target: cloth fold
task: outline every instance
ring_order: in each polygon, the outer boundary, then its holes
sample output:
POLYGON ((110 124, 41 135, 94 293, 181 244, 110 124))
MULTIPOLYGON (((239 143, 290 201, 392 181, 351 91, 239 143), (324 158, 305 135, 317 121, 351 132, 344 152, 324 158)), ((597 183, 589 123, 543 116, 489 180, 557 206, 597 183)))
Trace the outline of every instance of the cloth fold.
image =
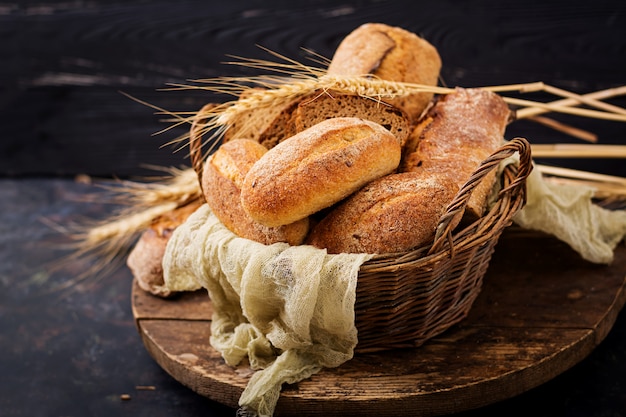
POLYGON ((551 183, 545 180, 539 170, 534 170, 526 180, 527 194, 526 205, 514 216, 513 221, 523 228, 530 230, 538 230, 552 235, 566 243, 584 259, 591 262, 601 264, 610 264, 614 257, 614 250, 618 243, 623 240, 626 235, 626 211, 605 209, 593 203, 593 189, 588 187, 551 183))
MULTIPOLYGON (((210 343, 220 353, 227 364, 237 366, 247 359, 254 372, 238 403, 249 415, 272 416, 283 384, 301 381, 325 368, 336 367, 351 359, 357 342, 357 331, 354 321, 357 276, 361 265, 373 256, 368 254, 348 254, 330 255, 326 251, 305 245, 291 247, 285 243, 266 245, 238 237, 223 226, 205 203, 174 231, 167 246, 163 262, 165 285, 173 291, 207 290, 214 306, 210 343)), ((527 180, 527 205, 514 216, 514 222, 524 228, 546 232, 567 243, 585 259, 595 263, 610 263, 613 258, 613 250, 626 234, 626 211, 609 211, 592 204, 592 189, 553 184, 545 181, 536 169, 527 180)), ((514 157, 504 163, 517 163, 514 157)))
POLYGON ((226 363, 235 367, 247 358, 252 368, 256 369, 240 399, 240 405, 261 416, 272 416, 283 383, 293 383, 309 377, 323 368, 336 367, 352 358, 357 341, 357 330, 354 323, 354 307, 358 272, 362 263, 371 258, 369 254, 346 254, 330 255, 324 250, 305 245, 293 247, 283 243, 265 245, 238 237, 223 226, 206 205, 203 205, 172 233, 163 261, 165 283, 172 291, 186 291, 204 288, 208 290, 214 309, 211 326, 210 344, 220 352, 226 363))

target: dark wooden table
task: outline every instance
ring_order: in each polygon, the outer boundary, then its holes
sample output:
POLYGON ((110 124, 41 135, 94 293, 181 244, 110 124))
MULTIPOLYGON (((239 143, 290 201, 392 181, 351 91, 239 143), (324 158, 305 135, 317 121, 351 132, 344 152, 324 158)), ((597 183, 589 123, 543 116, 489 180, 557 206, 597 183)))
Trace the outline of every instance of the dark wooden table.
MULTIPOLYGON (((438 48, 445 64, 441 75, 446 85, 479 86, 540 81, 581 94, 626 84, 626 7, 619 1, 568 2, 424 1, 371 1, 349 2, 318 1, 172 2, 42 2, 0 4, 0 307, 0 416, 157 416, 234 415, 234 411, 198 395, 175 381, 152 360, 137 334, 131 310, 131 275, 125 267, 108 270, 67 291, 53 291, 57 286, 71 281, 93 265, 89 259, 75 260, 56 270, 59 260, 71 253, 66 246, 71 242, 59 228, 88 219, 105 217, 113 208, 102 189, 74 180, 78 174, 107 180, 114 177, 128 178, 154 173, 143 164, 166 166, 188 164, 184 154, 160 147, 180 132, 152 136, 165 125, 153 110, 122 95, 122 91, 171 111, 193 111, 214 98, 202 92, 159 92, 167 83, 179 83, 191 79, 251 73, 243 69, 220 64, 228 54, 260 58, 267 57, 255 43, 297 59, 305 59, 301 46, 329 57, 341 39, 361 23, 376 21, 401 26, 424 36, 438 48)), ((626 315, 622 312, 605 340, 588 357, 552 381, 518 396, 459 416, 626 416, 626 315)), ((563 120, 598 134, 600 143, 626 144, 626 124, 558 116, 563 120)), ((506 136, 524 135, 534 143, 578 142, 572 138, 528 121, 513 125, 506 136)), ((626 177, 624 159, 601 160, 546 160, 538 161, 626 177)), ((626 108, 624 96, 610 101, 626 108)))

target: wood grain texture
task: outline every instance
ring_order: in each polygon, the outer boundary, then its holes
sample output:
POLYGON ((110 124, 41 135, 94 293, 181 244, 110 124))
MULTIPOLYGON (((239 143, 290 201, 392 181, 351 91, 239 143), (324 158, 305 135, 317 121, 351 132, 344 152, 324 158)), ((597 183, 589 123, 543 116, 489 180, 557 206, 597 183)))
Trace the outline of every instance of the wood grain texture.
MULTIPOLYGON (((518 395, 550 380, 584 359, 608 334, 626 300, 626 248, 622 245, 617 249, 615 262, 610 266, 599 266, 583 261, 569 248, 552 238, 518 231, 506 231, 499 244, 486 277, 483 289, 466 320, 417 349, 403 349, 371 354, 358 354, 350 361, 335 369, 326 369, 306 380, 284 387, 275 415, 316 415, 431 416, 462 412, 518 395)), ((206 294, 186 293, 173 300, 162 300, 143 292, 135 285, 133 289, 133 306, 138 328, 147 349, 159 364, 176 379, 200 394, 234 408, 252 372, 245 364, 232 368, 224 364, 219 354, 209 346, 211 304, 206 294)))
MULTIPOLYGON (((67 284, 93 265, 90 259, 71 260, 62 270, 50 268, 67 254, 68 238, 51 227, 51 223, 68 225, 89 218, 103 218, 110 213, 111 205, 106 203, 106 192, 98 187, 65 179, 3 179, 0 183, 0 314, 0 368, 3 372, 0 381, 0 413, 4 417, 60 416, 127 417, 158 417, 235 416, 234 410, 197 393, 181 384, 153 360, 143 345, 131 307, 135 302, 131 296, 132 276, 127 268, 109 269, 66 292, 53 291, 59 285, 67 284), (131 401, 120 400, 120 394, 130 394, 131 401)), ((619 416, 626 407, 626 312, 623 308, 611 331, 587 357, 563 373, 537 387, 508 399, 472 410, 456 413, 453 417, 543 417, 566 416, 596 417, 619 416)), ((489 307, 489 314, 472 316, 469 320, 490 322, 515 323, 516 315, 506 312, 508 302, 525 311, 523 321, 539 323, 536 314, 555 319, 533 299, 526 310, 522 298, 507 290, 506 282, 493 280, 490 274, 484 284, 489 287, 477 301, 489 307), (506 303, 500 302, 501 295, 486 297, 493 290, 506 297, 506 303)), ((600 291, 585 291, 567 276, 559 277, 558 285, 566 285, 560 296, 549 298, 552 302, 564 304, 573 316, 577 304, 591 296, 598 307, 605 302, 597 298, 600 291)), ((499 345, 502 340, 497 330, 466 329, 461 333, 465 341, 474 340, 480 349, 483 339, 492 352, 498 346, 501 361, 518 361, 509 346, 499 345)), ((539 247, 528 256, 517 248, 514 241, 503 238, 498 246, 503 252, 516 254, 510 266, 518 271, 527 259, 536 265, 542 258, 544 249, 539 247)), ((141 309, 151 316, 158 317, 157 312, 172 314, 155 299, 141 309)), ((586 332, 589 346, 593 345, 586 315, 575 315, 583 327, 571 329, 581 335, 586 332)), ((385 362, 370 357, 369 363, 379 374, 385 370, 385 362)), ((603 269, 574 260, 575 267, 600 273, 603 269)), ((544 256, 561 261, 560 249, 556 247, 544 256)), ((451 349, 450 364, 458 364, 459 350, 451 349)), ((200 327, 208 312, 204 310, 194 318, 200 327)), ((532 360, 533 351, 529 346, 520 360, 532 360)), ((206 346, 206 329, 194 337, 206 346)), ((595 287, 606 280, 603 276, 587 284, 595 287)), ((612 315, 605 315, 604 324, 611 324, 612 315)), ((206 295, 198 292, 196 298, 206 302, 206 295)), ((484 389, 484 394, 488 399, 495 391, 484 389)), ((453 399, 450 406, 461 407, 457 399, 453 399)), ((603 333, 596 329, 596 341, 603 333)), ((527 276, 522 282, 528 284, 531 277, 527 276)), ((547 300, 543 291, 535 291, 547 300)), ((441 343, 457 340, 451 337, 441 343)), ((490 266, 504 265, 496 261, 490 266)), ((236 401, 231 394, 229 403, 236 401)), ((615 280, 609 276, 607 284, 615 280)))
MULTIPOLYGON (((182 93, 158 91, 169 83, 180 83, 190 79, 251 73, 243 69, 223 64, 229 54, 257 58, 270 58, 255 45, 260 45, 304 62, 304 47, 329 58, 345 35, 362 23, 377 21, 403 27, 425 37, 438 48, 443 59, 442 84, 467 87, 537 81, 542 81, 581 93, 624 84, 626 65, 626 8, 621 1, 568 2, 531 0, 522 2, 470 1, 358 1, 337 3, 329 0, 298 2, 284 0, 206 3, 201 1, 157 2, 128 1, 78 3, 55 1, 10 4, 0 7, 0 124, 3 133, 0 145, 0 175, 74 175, 78 173, 110 177, 155 173, 143 165, 189 165, 186 153, 163 145, 185 131, 183 127, 158 136, 152 135, 168 125, 152 109, 122 96, 121 91, 172 112, 195 111, 208 101, 225 100, 199 91, 182 93)), ((623 143, 624 124, 576 120, 575 124, 599 134, 603 143, 623 143)), ((511 126, 509 136, 521 134, 539 143, 571 139, 529 122, 511 126)), ((571 166, 624 174, 622 161, 575 161, 564 161, 571 166)), ((615 101, 624 106, 624 97, 615 101)))

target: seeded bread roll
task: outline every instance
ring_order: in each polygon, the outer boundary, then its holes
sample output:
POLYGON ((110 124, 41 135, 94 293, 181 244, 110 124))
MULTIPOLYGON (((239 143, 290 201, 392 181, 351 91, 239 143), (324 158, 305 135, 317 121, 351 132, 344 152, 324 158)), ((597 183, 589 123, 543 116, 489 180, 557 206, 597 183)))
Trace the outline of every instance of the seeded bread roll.
POLYGON ((173 231, 181 224, 200 206, 199 200, 197 200, 170 212, 155 219, 152 223, 150 227, 143 232, 127 259, 127 265, 131 271, 141 289, 154 295, 165 298, 174 294, 164 285, 162 261, 166 246, 173 231))
POLYGON ((297 221, 275 227, 266 226, 255 221, 243 210, 240 197, 242 184, 247 173, 254 164, 266 153, 267 149, 256 141, 245 139, 235 139, 221 145, 215 152, 208 157, 204 167, 202 181, 205 198, 208 205, 219 220, 230 230, 238 236, 259 242, 267 245, 279 242, 286 242, 292 245, 298 245, 302 243, 308 232, 309 225, 308 218, 302 218, 297 221))
MULTIPOLYGON (((435 47, 415 34, 401 28, 378 23, 368 23, 359 27, 345 37, 336 50, 328 69, 328 74, 332 75, 353 76, 375 76, 384 80, 421 84, 436 86, 438 81, 441 65, 441 59, 435 47)), ((409 96, 386 100, 407 113, 412 122, 416 122, 433 97, 432 93, 417 93, 409 96)))
POLYGON ((447 178, 425 173, 412 172, 391 174, 370 183, 338 205, 314 227, 307 239, 307 243, 320 248, 326 248, 329 253, 388 253, 403 252, 425 245, 433 240, 436 227, 441 216, 458 191, 458 187, 447 178))
POLYGON ((301 100, 293 112, 291 120, 297 133, 327 119, 338 117, 356 117, 372 121, 383 126, 397 137, 402 145, 405 143, 410 133, 410 127, 408 116, 401 110, 389 104, 352 94, 343 94, 331 91, 327 92, 319 91, 302 100, 301 100))
MULTIPOLYGON (((481 162, 498 149, 503 144, 505 128, 511 118, 511 112, 502 98, 496 94, 486 90, 457 88, 455 92, 441 97, 429 110, 425 116, 412 132, 406 145, 400 171, 430 172, 450 178, 460 187, 464 185, 479 166, 481 162)), ((470 221, 482 215, 495 180, 495 172, 491 171, 474 190, 465 212, 470 221)))
POLYGON ((325 120, 287 139, 270 150, 255 163, 246 176, 241 191, 241 199, 244 210, 257 221, 268 226, 278 226, 295 222, 332 205, 346 197, 374 179, 390 173, 398 167, 402 149, 397 138, 386 129, 377 123, 353 117, 344 117, 325 120))

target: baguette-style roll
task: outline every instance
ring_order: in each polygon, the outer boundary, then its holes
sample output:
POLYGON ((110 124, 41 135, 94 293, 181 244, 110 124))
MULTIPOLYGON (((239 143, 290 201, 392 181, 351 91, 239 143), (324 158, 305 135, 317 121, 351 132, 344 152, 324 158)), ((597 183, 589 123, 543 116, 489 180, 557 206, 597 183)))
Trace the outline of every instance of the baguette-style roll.
POLYGON ((445 177, 424 173, 411 172, 391 174, 370 183, 338 205, 311 230, 307 243, 320 248, 326 248, 329 253, 391 253, 407 251, 424 245, 432 241, 439 220, 458 191, 457 185, 445 177))
POLYGON ((204 167, 202 181, 204 195, 207 203, 215 215, 227 228, 238 236, 259 242, 267 245, 279 242, 285 242, 291 245, 298 245, 303 242, 308 232, 309 226, 308 217, 276 227, 270 227, 259 223, 254 220, 243 210, 240 197, 242 184, 247 173, 254 165, 268 150, 256 141, 245 139, 235 139, 221 145, 215 152, 208 157, 204 167))
POLYGON ((127 265, 131 271, 141 289, 154 295, 165 298, 174 294, 165 286, 163 272, 162 261, 166 246, 173 231, 189 217, 200 205, 199 199, 170 212, 155 219, 150 226, 141 235, 139 239, 127 258, 127 265))
POLYGON ((410 126, 408 116, 401 110, 389 104, 353 94, 343 94, 332 91, 318 91, 300 101, 290 118, 296 132, 304 130, 326 119, 340 117, 356 117, 372 121, 381 125, 395 135, 403 146, 410 133, 410 126))
MULTIPOLYGON (((505 128, 511 117, 511 112, 504 100, 496 94, 482 89, 469 89, 457 88, 454 92, 441 97, 429 110, 411 134, 405 148, 400 170, 404 171, 427 172, 450 178, 460 187, 464 185, 479 166, 481 162, 503 145, 505 128)), ((466 214, 470 220, 482 215, 495 180, 495 171, 491 171, 476 187, 466 207, 466 214)))
POLYGON ((390 173, 397 168, 401 155, 401 147, 398 139, 386 129, 377 123, 357 118, 347 117, 325 120, 285 140, 270 150, 257 161, 247 174, 241 190, 241 199, 244 210, 255 220, 268 226, 278 226, 295 222, 311 215, 340 201, 374 179, 390 173))
MULTIPOLYGON (((413 33, 401 28, 379 23, 368 23, 359 27, 345 37, 336 50, 328 69, 328 74, 346 76, 374 76, 385 80, 437 86, 442 63, 436 48, 427 41, 413 33)), ((416 122, 433 97, 433 93, 416 93, 409 96, 385 100, 406 112, 412 123, 416 122)))

